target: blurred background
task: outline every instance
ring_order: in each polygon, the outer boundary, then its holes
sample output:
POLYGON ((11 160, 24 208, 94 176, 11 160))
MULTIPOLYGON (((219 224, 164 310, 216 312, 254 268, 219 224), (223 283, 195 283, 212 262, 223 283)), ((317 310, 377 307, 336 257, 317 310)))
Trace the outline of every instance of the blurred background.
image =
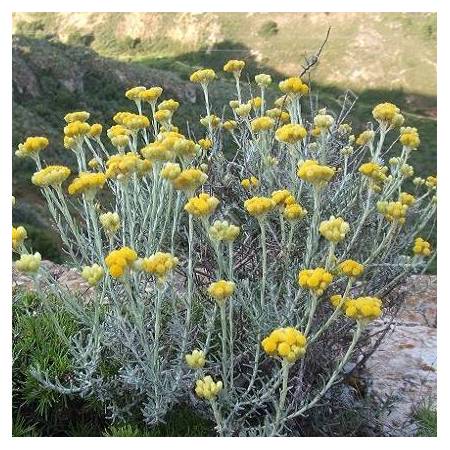
MULTIPOLYGON (((133 110, 133 104, 124 97, 125 90, 136 85, 161 85, 165 90, 163 98, 174 98, 182 104, 174 123, 185 129, 187 121, 196 138, 202 137, 197 121, 200 114, 204 114, 200 92, 189 81, 189 74, 199 67, 211 67, 220 72, 227 59, 243 59, 248 63, 243 79, 261 72, 271 74, 275 81, 300 73, 305 54, 315 53, 323 41, 330 25, 332 30, 319 62, 311 77, 313 95, 317 96, 318 106, 339 110, 345 91, 350 90, 359 99, 350 120, 355 133, 362 131, 370 120, 372 107, 379 102, 389 101, 397 104, 405 115, 408 125, 419 128, 422 144, 412 159, 417 175, 424 176, 436 173, 436 14, 432 13, 77 13, 14 13, 13 18, 13 153, 26 136, 43 135, 50 139, 50 147, 43 152, 43 160, 49 164, 58 162, 74 166, 75 156, 63 147, 64 116, 67 112, 85 110, 91 113, 91 123, 99 122, 109 129, 115 111, 133 110)), ((61 261, 60 245, 50 227, 47 214, 38 190, 31 183, 30 178, 34 170, 34 162, 13 157, 13 194, 18 200, 13 212, 13 223, 26 226, 35 251, 40 251, 44 258, 61 261)), ((221 117, 223 111, 214 109, 234 98, 234 84, 229 76, 219 72, 219 80, 213 84, 213 111, 221 117)), ((268 98, 278 96, 275 85, 268 98)))

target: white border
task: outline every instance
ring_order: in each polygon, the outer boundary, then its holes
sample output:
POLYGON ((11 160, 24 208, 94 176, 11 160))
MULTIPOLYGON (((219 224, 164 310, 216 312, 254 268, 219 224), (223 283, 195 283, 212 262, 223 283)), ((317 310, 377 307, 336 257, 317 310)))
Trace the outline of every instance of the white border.
POLYGON ((438 309, 439 313, 438 344, 439 365, 438 386, 438 424, 439 438, 338 438, 324 438, 315 441, 311 438, 251 438, 244 439, 222 438, 142 438, 138 439, 66 438, 62 441, 58 438, 11 438, 11 311, 10 304, 11 280, 10 244, 11 166, 10 152, 11 134, 11 11, 41 12, 46 11, 68 12, 72 11, 125 12, 131 11, 144 12, 225 12, 378 12, 438 12, 438 113, 440 125, 438 131, 439 217, 438 235, 439 243, 438 267, 442 273, 447 270, 446 263, 450 230, 448 205, 450 176, 446 173, 450 168, 450 141, 447 130, 450 123, 449 110, 449 51, 447 47, 450 40, 450 27, 449 0, 380 0, 374 1, 326 0, 306 1, 301 0, 249 1, 228 0, 220 2, 208 0, 194 0, 190 2, 175 0, 168 2, 155 1, 115 0, 95 4, 90 0, 79 0, 74 3, 60 1, 21 1, 7 2, 3 0, 0 5, 1 67, 0 73, 2 94, 0 98, 2 151, 3 160, 0 169, 2 219, 1 224, 1 285, 3 294, 0 299, 1 337, 0 355, 2 364, 0 372, 1 392, 0 400, 1 412, 0 424, 1 428, 2 448, 41 448, 49 449, 63 446, 67 448, 79 448, 86 444, 91 448, 121 448, 129 446, 141 448, 178 448, 211 447, 215 449, 227 448, 231 446, 263 448, 280 444, 283 449, 305 447, 319 448, 334 447, 353 448, 406 447, 410 449, 427 447, 440 448, 449 434, 449 417, 448 406, 450 402, 448 345, 450 328, 446 323, 450 316, 450 298, 446 284, 446 277, 439 276, 438 289, 438 309))

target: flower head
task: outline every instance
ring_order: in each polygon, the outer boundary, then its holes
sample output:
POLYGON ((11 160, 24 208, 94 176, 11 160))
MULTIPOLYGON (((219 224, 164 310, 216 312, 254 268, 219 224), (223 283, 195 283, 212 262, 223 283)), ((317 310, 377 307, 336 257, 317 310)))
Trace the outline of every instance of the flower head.
POLYGON ((401 124, 403 116, 401 116, 399 108, 395 105, 391 103, 386 102, 386 103, 379 104, 375 106, 372 112, 373 117, 382 125, 386 127, 387 126, 400 126, 397 124, 401 124))
POLYGON ((147 89, 143 86, 136 86, 138 87, 134 87, 126 91, 125 94, 126 98, 127 98, 134 101, 140 101, 141 99, 141 94, 147 89))
POLYGON ((231 242, 235 240, 239 234, 241 228, 228 222, 229 221, 221 221, 217 220, 211 225, 209 229, 209 233, 212 239, 218 241, 231 242))
POLYGON ((208 288, 208 294, 214 299, 215 299, 218 304, 223 304, 225 300, 231 296, 234 292, 235 288, 235 283, 231 281, 220 280, 210 284, 208 288))
POLYGON ((306 160, 299 165, 298 169, 297 174, 299 178, 312 184, 317 187, 321 187, 329 182, 334 175, 336 170, 335 168, 323 165, 320 165, 317 161, 313 160, 306 160))
POLYGON ((260 186, 260 182, 258 178, 254 176, 249 177, 251 178, 246 178, 242 180, 241 179, 241 184, 244 189, 248 189, 256 188, 260 186))
POLYGON ((347 317, 365 323, 378 318, 381 314, 382 303, 381 300, 375 297, 360 297, 355 299, 348 299, 344 304, 344 311, 347 317))
POLYGON ((68 187, 68 191, 70 195, 74 195, 85 194, 88 200, 92 200, 97 192, 98 190, 102 189, 106 181, 106 177, 104 173, 98 172, 97 173, 81 172, 78 177, 74 179, 68 187))
POLYGON ((339 266, 340 271, 345 275, 351 278, 355 278, 360 276, 363 274, 364 270, 364 266, 356 261, 349 259, 340 263, 339 266))
POLYGON ((100 215, 99 218, 101 224, 103 228, 108 235, 113 236, 120 228, 121 224, 119 214, 116 212, 107 212, 105 213, 100 215))
POLYGON ((266 88, 267 87, 272 83, 272 79, 270 75, 264 74, 259 74, 255 76, 255 82, 256 82, 258 86, 266 88))
POLYGON ((279 87, 282 92, 289 95, 293 96, 297 96, 306 95, 309 91, 308 86, 302 82, 302 80, 298 77, 291 77, 279 83, 279 87))
POLYGON ((87 281, 90 286, 95 286, 102 279, 104 275, 104 271, 102 267, 101 266, 97 264, 93 264, 92 266, 85 266, 83 267, 81 275, 84 280, 87 281))
POLYGON ((206 360, 205 359, 205 355, 203 351, 195 349, 190 354, 186 354, 185 356, 185 360, 188 366, 192 369, 196 369, 203 368, 205 364, 206 360))
POLYGON ((19 144, 18 149, 15 153, 17 156, 22 158, 27 157, 36 157, 39 153, 39 152, 43 150, 48 146, 49 142, 47 138, 43 137, 28 137, 24 143, 19 144))
POLYGON ((336 218, 332 215, 329 220, 324 221, 320 222, 319 231, 322 235, 326 239, 332 242, 339 242, 343 240, 350 229, 349 224, 340 217, 336 218))
POLYGON ((318 296, 322 295, 332 281, 333 277, 331 273, 327 272, 324 268, 320 268, 300 270, 298 277, 298 281, 300 286, 306 289, 309 289, 314 292, 314 294, 318 296))
POLYGON ((251 121, 251 126, 252 130, 256 133, 261 132, 268 131, 274 127, 275 121, 271 118, 267 116, 263 116, 255 119, 251 121))
POLYGON ((375 136, 375 132, 372 130, 365 130, 360 134, 356 140, 356 144, 360 146, 366 146, 373 142, 373 140, 375 136))
POLYGON ((128 247, 124 247, 117 250, 114 250, 107 255, 105 259, 105 262, 112 277, 115 278, 120 278, 124 276, 132 266, 132 265, 137 258, 136 252, 132 249, 128 247))
POLYGON ((270 198, 266 197, 252 197, 244 202, 244 206, 248 213, 253 216, 258 217, 263 217, 274 209, 276 205, 274 201, 270 198))
POLYGON ((414 255, 416 255, 426 257, 430 256, 431 252, 431 244, 427 241, 420 237, 419 237, 415 239, 413 247, 413 251, 414 255))
POLYGON ((416 150, 420 144, 420 139, 419 134, 416 128, 408 127, 403 127, 400 131, 400 143, 406 147, 410 149, 416 150))
POLYGON ((18 271, 26 273, 35 274, 39 270, 41 262, 41 254, 37 252, 34 254, 21 254, 20 259, 15 262, 15 266, 18 271))
POLYGON ((226 72, 232 73, 236 76, 240 76, 241 72, 245 66, 245 62, 241 60, 230 60, 224 65, 223 70, 226 72))
POLYGON ((33 184, 40 187, 55 186, 59 186, 70 176, 71 172, 69 168, 65 166, 49 166, 39 171, 34 173, 31 180, 33 184))
POLYGON ((201 69, 191 74, 190 79, 191 82, 206 85, 208 84, 216 78, 216 75, 213 69, 201 69))
POLYGON ((291 222, 294 222, 299 220, 306 216, 307 212, 307 210, 297 203, 293 203, 285 206, 283 210, 283 217, 287 220, 291 222))
POLYGON ((195 197, 191 197, 186 204, 184 208, 189 214, 196 216, 208 216, 212 214, 218 206, 219 202, 217 198, 206 193, 202 193, 195 197))
POLYGON ((20 226, 16 228, 12 226, 12 247, 14 250, 18 250, 22 245, 25 239, 28 237, 26 229, 22 226, 20 226))
POLYGON ((325 111, 322 113, 317 114, 314 118, 314 126, 320 130, 322 131, 327 130, 332 126, 334 122, 334 118, 330 115, 326 114, 325 111))
POLYGON ((208 177, 202 170, 194 168, 190 168, 182 171, 180 173, 177 177, 171 180, 172 185, 176 190, 180 190, 185 191, 189 194, 193 192, 207 181, 208 177))
POLYGON ((307 134, 306 129, 302 126, 297 124, 287 124, 277 129, 275 133, 275 137, 278 141, 289 144, 294 144, 299 141, 305 138, 307 134))
POLYGON ((270 335, 264 338, 261 343, 264 351, 270 356, 277 356, 285 360, 290 363, 293 363, 304 356, 306 352, 307 340, 305 336, 298 330, 292 327, 288 327, 284 328, 279 328, 272 331, 270 335))
POLYGON ((89 119, 90 115, 90 113, 85 111, 78 111, 80 112, 75 112, 69 113, 65 115, 64 119, 68 124, 70 123, 79 121, 80 122, 85 122, 89 119))
POLYGON ((416 200, 416 199, 412 194, 405 192, 401 192, 399 197, 399 201, 404 205, 410 206, 414 204, 416 200))
POLYGON ((208 375, 203 378, 196 381, 195 394, 200 398, 211 401, 216 399, 216 398, 222 389, 223 385, 222 381, 214 382, 211 376, 208 375))
POLYGON ((143 91, 139 92, 139 99, 143 101, 151 104, 155 104, 158 99, 161 95, 163 91, 162 87, 156 86, 155 87, 151 87, 143 91))
POLYGON ((394 202, 379 201, 377 204, 377 210, 390 222, 396 222, 400 224, 404 224, 406 219, 406 215, 408 210, 408 206, 398 201, 394 202))
POLYGON ((156 276, 159 281, 164 281, 169 273, 171 271, 175 268, 179 261, 177 257, 176 257, 169 253, 158 252, 154 254, 147 258, 143 258, 141 262, 141 269, 146 272, 156 276))

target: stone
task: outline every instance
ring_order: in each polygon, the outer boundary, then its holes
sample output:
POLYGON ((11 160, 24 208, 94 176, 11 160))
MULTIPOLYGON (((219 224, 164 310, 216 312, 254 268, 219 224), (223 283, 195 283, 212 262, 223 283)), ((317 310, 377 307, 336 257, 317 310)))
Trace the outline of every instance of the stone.
MULTIPOLYGON (((415 408, 423 404, 436 404, 437 362, 436 295, 437 289, 435 276, 416 275, 410 277, 399 289, 407 294, 404 302, 394 321, 389 326, 389 331, 376 351, 367 361, 363 375, 368 387, 369 394, 381 403, 392 400, 392 406, 385 416, 384 425, 386 435, 411 436, 415 434, 417 427, 412 417, 415 408)), ((385 328, 387 324, 382 320, 372 323, 369 333, 372 337, 372 344, 377 337, 376 332, 385 328)))

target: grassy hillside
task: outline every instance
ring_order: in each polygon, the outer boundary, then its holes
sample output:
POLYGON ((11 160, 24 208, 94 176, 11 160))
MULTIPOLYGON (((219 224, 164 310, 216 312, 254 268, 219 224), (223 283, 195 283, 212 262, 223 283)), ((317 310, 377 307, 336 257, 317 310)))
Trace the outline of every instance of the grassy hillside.
MULTIPOLYGON (((352 116, 352 124, 356 133, 364 127, 373 105, 382 101, 392 101, 405 111, 408 124, 419 127, 424 145, 413 155, 418 174, 427 175, 436 171, 435 16, 427 14, 356 14, 344 15, 329 14, 208 14, 69 14, 19 14, 14 16, 13 66, 13 151, 27 135, 47 135, 51 142, 44 159, 49 163, 62 162, 70 165, 74 163, 73 155, 62 147, 63 116, 69 111, 83 109, 91 112, 92 118, 108 127, 112 124, 111 118, 118 110, 128 110, 133 106, 124 97, 124 90, 135 85, 162 85, 165 90, 165 98, 175 98, 182 103, 176 122, 184 129, 187 121, 198 137, 201 132, 196 123, 198 117, 203 111, 200 92, 188 81, 189 74, 198 66, 210 66, 220 70, 226 60, 237 57, 247 60, 250 76, 259 71, 271 73, 276 80, 297 72, 304 48, 309 53, 317 49, 326 31, 327 23, 333 24, 333 31, 318 67, 312 74, 312 94, 319 95, 317 104, 338 110, 343 93, 350 88, 360 98, 352 116), (356 31, 364 26, 364 41, 356 31), (373 39, 377 35, 381 36, 376 45, 373 39)), ((35 238, 35 247, 46 257, 57 258, 57 249, 50 244, 55 241, 48 227, 48 220, 38 193, 29 180, 34 168, 30 162, 13 158, 13 193, 21 200, 13 215, 14 223, 25 223, 35 238)), ((222 112, 217 106, 234 97, 234 86, 229 76, 222 75, 212 88, 213 108, 219 116, 222 112)), ((274 98, 279 92, 269 91, 269 97, 274 98)))

